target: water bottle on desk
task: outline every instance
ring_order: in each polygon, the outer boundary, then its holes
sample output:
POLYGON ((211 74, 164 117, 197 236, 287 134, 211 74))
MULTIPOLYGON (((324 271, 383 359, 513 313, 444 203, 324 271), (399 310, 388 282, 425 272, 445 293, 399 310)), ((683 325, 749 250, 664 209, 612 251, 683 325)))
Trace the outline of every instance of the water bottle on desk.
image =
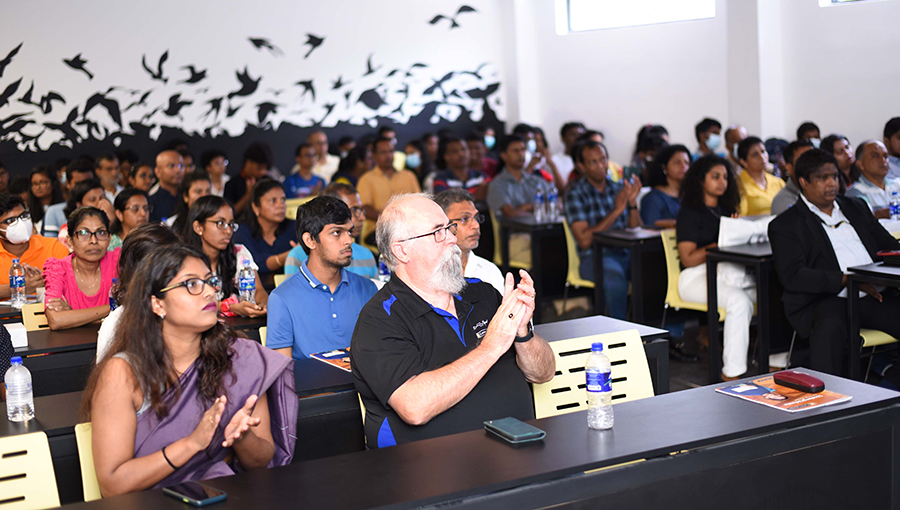
POLYGON ((15 422, 23 422, 34 418, 34 408, 32 384, 32 378, 28 369, 23 366, 21 357, 16 356, 11 359, 11 366, 7 371, 5 375, 7 410, 8 420, 15 422))
POLYGON ((548 191, 547 200, 547 207, 548 211, 546 219, 549 221, 554 222, 559 219, 559 196, 555 186, 548 191))
POLYGON ((244 260, 239 273, 239 293, 240 301, 245 301, 255 305, 255 275, 249 260, 244 260))
POLYGON ((534 216, 535 220, 540 223, 544 220, 545 205, 544 194, 542 189, 538 188, 534 196, 533 202, 534 216))
POLYGON ((900 221, 900 193, 897 191, 892 191, 891 195, 890 206, 889 204, 890 219, 893 221, 900 221))
POLYGON ((378 259, 377 276, 378 281, 385 282, 389 281, 391 276, 390 271, 384 259, 384 255, 379 255, 378 259))
POLYGON ((18 258, 14 258, 9 273, 9 282, 11 298, 11 307, 15 309, 21 309, 26 302, 25 291, 25 271, 18 258))
POLYGON ((592 344, 591 352, 585 365, 588 406, 588 426, 592 429, 599 430, 612 429, 614 420, 613 411, 611 403, 612 394, 611 387, 611 365, 609 360, 603 352, 603 345, 600 341, 592 344))

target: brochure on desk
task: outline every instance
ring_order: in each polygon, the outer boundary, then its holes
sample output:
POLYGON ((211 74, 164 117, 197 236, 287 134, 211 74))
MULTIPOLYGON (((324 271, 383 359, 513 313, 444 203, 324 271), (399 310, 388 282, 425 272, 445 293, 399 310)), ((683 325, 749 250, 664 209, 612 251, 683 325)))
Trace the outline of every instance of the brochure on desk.
POLYGON ((848 401, 853 397, 825 390, 818 393, 806 393, 775 384, 772 376, 767 376, 754 380, 750 383, 745 383, 716 389, 717 392, 732 396, 792 413, 848 401))
POLYGON ((312 354, 311 357, 318 360, 338 368, 347 372, 351 372, 350 360, 349 356, 350 348, 347 348, 328 351, 312 354))

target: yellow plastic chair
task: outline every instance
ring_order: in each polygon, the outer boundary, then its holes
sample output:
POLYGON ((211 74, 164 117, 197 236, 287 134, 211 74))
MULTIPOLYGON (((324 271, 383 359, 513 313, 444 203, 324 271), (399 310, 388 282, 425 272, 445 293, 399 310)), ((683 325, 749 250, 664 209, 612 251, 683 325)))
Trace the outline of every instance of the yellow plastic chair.
POLYGON ((891 232, 891 235, 896 239, 900 240, 900 231, 894 231, 896 232, 891 232))
MULTIPOLYGON (((665 321, 667 312, 670 307, 676 310, 683 309, 693 310, 703 312, 707 312, 708 308, 707 303, 700 303, 684 301, 681 297, 678 288, 678 282, 681 271, 680 264, 680 258, 677 247, 677 240, 675 228, 661 231, 661 235, 666 262, 668 282, 661 328, 665 326, 665 321)), ((719 322, 725 320, 725 311, 723 307, 718 307, 719 322)))
POLYGON ((284 273, 280 274, 276 274, 274 275, 274 279, 275 289, 279 286, 287 279, 289 275, 283 274, 284 273))
POLYGON ((94 501, 102 498, 100 491, 93 460, 92 447, 92 424, 89 422, 75 425, 75 434, 81 472, 82 482, 84 497, 84 501, 94 501))
MULTIPOLYGON (((493 258, 496 265, 503 270, 503 265, 501 245, 500 234, 500 227, 498 219, 493 210, 489 210, 490 220, 491 220, 494 244, 494 253, 493 258)), ((509 267, 515 269, 530 269, 530 266, 521 261, 512 259, 511 253, 510 255, 509 267)))
POLYGON ((380 252, 377 247, 373 245, 367 244, 366 240, 371 233, 375 231, 376 223, 370 220, 365 220, 361 233, 359 240, 359 244, 364 247, 370 250, 374 255, 376 259, 380 256, 380 252))
POLYGON ((533 385, 533 394, 536 418, 541 418, 583 410, 587 408, 584 367, 593 342, 603 342, 604 352, 611 362, 612 398, 615 404, 654 396, 651 376, 640 336, 636 329, 618 332, 550 342, 556 362, 556 376, 547 383, 533 385))
POLYGON ((5 509, 27 510, 57 507, 60 505, 55 476, 47 437, 44 431, 0 438, 0 505, 5 509))
POLYGON ((259 333, 260 341, 262 346, 266 346, 267 327, 265 326, 259 328, 259 333))
POLYGON ((287 207, 285 215, 286 218, 292 220, 296 220, 297 216, 297 210, 299 206, 304 204, 317 197, 315 196, 307 196, 309 197, 298 198, 294 198, 286 200, 286 205, 287 207))
POLYGON ((45 329, 49 329, 43 303, 33 303, 31 304, 25 304, 21 309, 23 322, 27 331, 35 331, 45 329))
POLYGON ((566 311, 566 304, 569 288, 574 287, 577 289, 583 287, 592 289, 595 288, 595 283, 580 277, 580 258, 578 255, 577 248, 574 236, 567 222, 563 221, 563 226, 566 242, 568 265, 568 270, 565 284, 563 300, 563 310, 566 311))

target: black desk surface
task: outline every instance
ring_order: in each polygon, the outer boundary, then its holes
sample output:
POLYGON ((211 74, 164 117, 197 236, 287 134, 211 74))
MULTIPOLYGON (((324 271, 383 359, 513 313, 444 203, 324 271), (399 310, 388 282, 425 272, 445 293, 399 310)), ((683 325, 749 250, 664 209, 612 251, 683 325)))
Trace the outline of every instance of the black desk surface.
POLYGON ((561 226, 564 220, 562 218, 552 221, 545 220, 538 222, 532 214, 511 218, 502 216, 498 217, 498 222, 501 226, 518 230, 530 231, 534 230, 549 229, 561 226))
POLYGON ((12 318, 17 317, 21 317, 21 310, 14 309, 8 305, 0 305, 0 320, 12 318))
POLYGON ((727 247, 721 247, 713 248, 707 251, 708 254, 716 254, 755 258, 764 258, 772 256, 772 250, 769 242, 763 243, 755 243, 745 244, 727 247))
POLYGON ((632 228, 634 229, 614 230, 608 230, 594 233, 594 239, 600 239, 609 238, 618 240, 638 242, 653 239, 661 239, 661 235, 660 231, 643 228, 632 228))
POLYGON ((96 322, 76 328, 54 331, 47 329, 27 332, 28 346, 16 349, 16 353, 22 355, 30 355, 54 352, 61 352, 90 349, 96 349, 97 336, 100 325, 96 322))
POLYGON ((848 268, 849 271, 856 273, 884 278, 900 278, 900 267, 886 265, 881 262, 876 262, 876 263, 848 268))
POLYGON ((35 419, 24 422, 11 422, 6 419, 6 403, 0 403, 0 411, 3 416, 0 420, 0 437, 6 437, 20 434, 43 431, 51 437, 60 433, 71 433, 74 425, 80 422, 78 411, 81 403, 81 392, 73 392, 35 398, 35 419))
MULTIPOLYGON (((826 384, 826 388, 854 396, 850 402, 792 414, 716 393, 714 385, 615 405, 616 425, 612 431, 593 431, 587 428, 585 411, 531 422, 548 433, 543 441, 516 449, 480 430, 382 449, 338 456, 205 481, 228 492, 228 499, 217 508, 294 508, 299 504, 311 508, 356 509, 386 506, 415 507, 551 480, 625 462, 662 456, 678 451, 694 449, 900 404, 900 393, 815 372, 826 384)), ((156 490, 110 498, 82 505, 88 508, 123 508, 162 509, 183 508, 181 504, 156 490)))
POLYGON ((598 334, 610 333, 632 329, 636 329, 643 340, 647 341, 667 337, 670 333, 666 330, 598 315, 583 318, 538 325, 534 327, 536 333, 549 342, 566 339, 577 338, 598 334))
POLYGON ((351 373, 314 359, 304 359, 300 360, 294 360, 295 392, 301 397, 322 393, 350 390, 354 389, 353 377, 351 373))

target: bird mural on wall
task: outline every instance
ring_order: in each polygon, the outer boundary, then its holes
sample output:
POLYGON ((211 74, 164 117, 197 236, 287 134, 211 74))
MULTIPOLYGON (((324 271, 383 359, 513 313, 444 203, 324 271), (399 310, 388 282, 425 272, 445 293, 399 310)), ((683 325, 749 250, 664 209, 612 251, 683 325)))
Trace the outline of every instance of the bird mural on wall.
POLYGON ((81 71, 85 73, 88 76, 89 80, 92 80, 94 76, 84 65, 88 62, 82 58, 80 53, 69 59, 63 59, 63 62, 68 66, 74 70, 81 71))
POLYGON ((236 76, 242 87, 236 91, 229 93, 227 97, 230 99, 237 96, 248 96, 254 93, 257 89, 261 78, 252 79, 249 74, 248 68, 246 65, 243 72, 236 72, 236 76))
POLYGON ((11 63, 13 58, 17 55, 23 46, 24 41, 10 51, 0 62, 0 78, 2 78, 6 68, 11 63))
POLYGON ((310 94, 313 102, 316 100, 315 89, 313 84, 313 80, 307 80, 303 81, 298 81, 293 85, 298 85, 303 87, 303 91, 301 94, 300 98, 302 98, 308 93, 310 94))
POLYGON ((176 116, 180 116, 179 113, 181 109, 193 103, 194 102, 189 100, 183 101, 181 99, 181 94, 175 94, 169 97, 168 104, 168 108, 162 112, 169 117, 176 116))
POLYGON ((309 51, 304 55, 304 59, 308 58, 313 51, 320 46, 321 46, 325 39, 322 37, 318 37, 314 35, 307 33, 307 42, 303 44, 310 46, 309 51))
POLYGON ((19 78, 19 79, 7 86, 5 90, 0 94, 0 107, 2 107, 9 103, 10 98, 15 94, 19 87, 23 78, 19 78))
POLYGON ((269 50, 273 55, 280 56, 285 53, 279 48, 275 46, 268 40, 264 38, 249 38, 249 40, 256 48, 260 50, 264 48, 269 50))
POLYGON ((194 65, 188 65, 180 68, 180 69, 189 71, 190 77, 178 83, 182 84, 194 84, 199 82, 206 78, 207 70, 198 71, 194 65))
POLYGON ((473 7, 466 5, 462 5, 457 11, 456 16, 449 16, 440 14, 433 17, 428 24, 435 25, 442 20, 447 20, 451 22, 450 29, 459 28, 460 26, 457 20, 460 14, 467 13, 473 13, 477 12, 473 7))
POLYGON ((163 65, 169 57, 169 53, 167 49, 160 57, 158 61, 156 70, 150 69, 146 62, 146 54, 143 55, 142 60, 142 66, 147 73, 149 73, 152 79, 163 82, 164 83, 168 83, 168 78, 163 76, 163 65))

